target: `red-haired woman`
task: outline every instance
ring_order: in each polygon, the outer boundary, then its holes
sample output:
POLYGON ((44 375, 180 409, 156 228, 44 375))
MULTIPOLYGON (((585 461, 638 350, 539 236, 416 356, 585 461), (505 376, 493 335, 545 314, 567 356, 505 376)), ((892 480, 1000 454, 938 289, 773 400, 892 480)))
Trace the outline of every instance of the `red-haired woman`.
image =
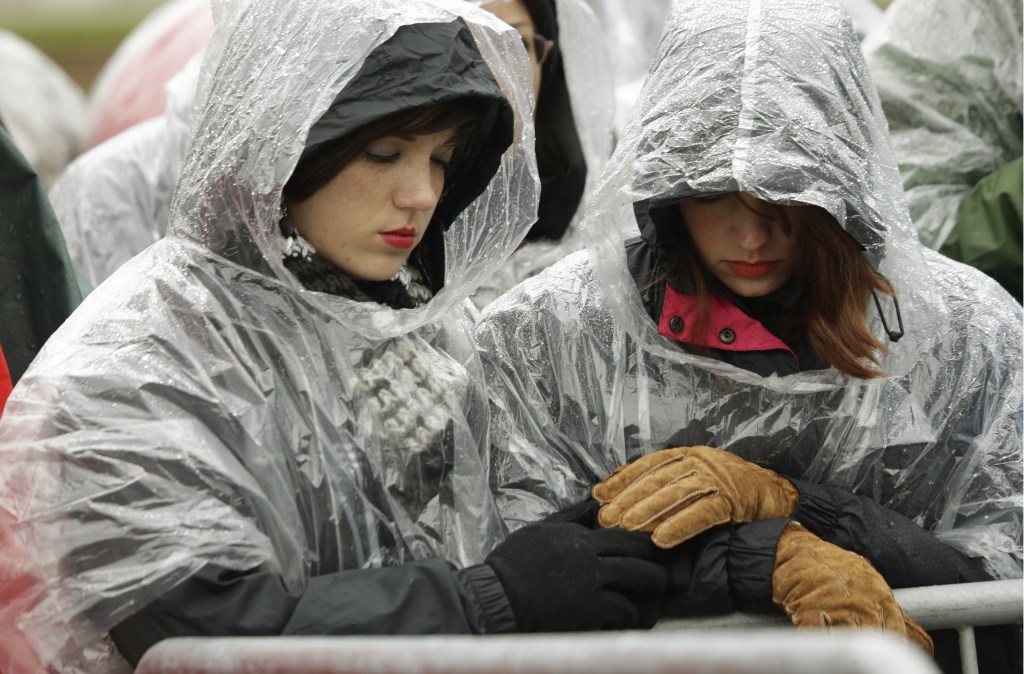
MULTIPOLYGON (((594 496, 603 504, 596 524, 651 532, 656 544, 674 550, 672 610, 692 613, 781 607, 801 626, 876 625, 928 646, 916 625, 900 616, 888 589, 1021 576, 1021 307, 988 277, 921 247, 907 212, 880 107, 848 16, 834 3, 820 2, 811 14, 799 0, 679 0, 672 11, 639 102, 591 202, 583 225, 588 247, 494 301, 476 328, 493 381, 491 479, 505 518, 513 528, 594 496)), ((1014 631, 978 630, 984 670, 1019 654, 1014 631)), ((935 639, 936 655, 945 660, 945 637, 935 639)))

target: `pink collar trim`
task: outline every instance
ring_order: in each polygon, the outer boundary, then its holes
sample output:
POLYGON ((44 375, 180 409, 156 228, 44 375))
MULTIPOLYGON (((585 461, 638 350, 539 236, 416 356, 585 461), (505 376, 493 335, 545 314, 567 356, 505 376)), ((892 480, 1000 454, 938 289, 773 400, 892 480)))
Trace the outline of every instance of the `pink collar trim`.
POLYGON ((741 311, 736 305, 716 295, 708 295, 710 317, 708 340, 698 339, 694 330, 699 312, 699 303, 697 297, 680 293, 670 285, 666 283, 666 291, 658 330, 659 334, 681 342, 718 349, 733 351, 753 351, 784 350, 796 356, 785 343, 767 330, 764 326, 741 311))

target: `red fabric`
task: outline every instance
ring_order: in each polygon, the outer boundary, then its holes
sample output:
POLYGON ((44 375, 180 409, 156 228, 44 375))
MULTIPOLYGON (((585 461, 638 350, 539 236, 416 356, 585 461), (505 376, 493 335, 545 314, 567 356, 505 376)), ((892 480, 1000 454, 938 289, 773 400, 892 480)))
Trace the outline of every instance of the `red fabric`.
POLYGON ((90 103, 92 123, 89 132, 89 147, 94 146, 134 125, 163 114, 166 106, 165 85, 191 58, 205 47, 213 30, 212 14, 208 3, 200 0, 178 0, 156 10, 122 44, 104 67, 93 86, 90 103))
POLYGON ((0 415, 2 415, 6 401, 13 387, 12 379, 3 354, 2 348, 0 348, 0 415))
POLYGON ((686 343, 729 351, 754 351, 783 350, 794 353, 785 343, 766 329, 761 323, 748 316, 729 301, 714 295, 708 295, 710 317, 708 337, 710 342, 698 338, 694 330, 699 313, 699 303, 697 297, 680 293, 667 283, 659 326, 659 334, 686 343), (721 341, 720 336, 724 329, 731 329, 735 335, 735 341, 727 343, 721 341), (672 331, 672 318, 681 318, 685 324, 679 333, 672 331))

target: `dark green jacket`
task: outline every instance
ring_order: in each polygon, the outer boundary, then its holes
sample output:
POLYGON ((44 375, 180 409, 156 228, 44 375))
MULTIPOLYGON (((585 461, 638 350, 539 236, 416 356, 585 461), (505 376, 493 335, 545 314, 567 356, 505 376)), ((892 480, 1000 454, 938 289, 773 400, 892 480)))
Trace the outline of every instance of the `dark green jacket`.
POLYGON ((979 269, 998 281, 1018 302, 1022 302, 1022 278, 1024 274, 1022 232, 1022 182, 1024 178, 1022 171, 1022 157, 1018 158, 981 180, 961 201, 955 227, 939 251, 947 256, 979 269))
POLYGON ((0 342, 12 379, 16 383, 49 336, 58 328, 83 299, 76 275, 68 255, 62 233, 39 178, 4 129, 0 126, 0 251, 0 342))

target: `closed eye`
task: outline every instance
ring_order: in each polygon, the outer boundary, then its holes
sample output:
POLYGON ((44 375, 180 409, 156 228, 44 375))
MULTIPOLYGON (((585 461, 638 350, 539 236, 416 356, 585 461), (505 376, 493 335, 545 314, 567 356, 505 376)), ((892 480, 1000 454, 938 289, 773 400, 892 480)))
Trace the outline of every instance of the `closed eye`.
POLYGON ((399 157, 399 153, 387 154, 380 154, 365 150, 363 152, 365 158, 372 163, 385 164, 392 164, 396 163, 399 157))

